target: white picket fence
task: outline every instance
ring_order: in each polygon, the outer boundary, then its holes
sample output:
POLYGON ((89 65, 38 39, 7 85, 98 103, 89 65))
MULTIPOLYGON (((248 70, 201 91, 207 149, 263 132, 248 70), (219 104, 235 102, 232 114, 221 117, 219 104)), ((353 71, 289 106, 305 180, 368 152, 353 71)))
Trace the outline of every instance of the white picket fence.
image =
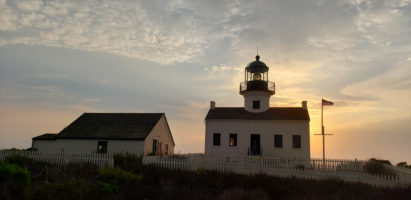
POLYGON ((147 156, 143 157, 143 164, 148 165, 153 165, 175 170, 197 170, 199 169, 212 170, 225 173, 236 173, 249 175, 258 174, 263 174, 281 177, 295 177, 305 179, 337 179, 345 181, 366 183, 371 185, 387 187, 400 186, 406 186, 411 185, 411 177, 398 174, 397 176, 381 175, 372 175, 362 171, 362 167, 366 161, 333 159, 327 160, 324 165, 322 158, 319 165, 319 159, 313 159, 310 161, 300 161, 279 159, 275 158, 246 156, 244 157, 210 157, 198 155, 193 156, 189 155, 183 156, 147 156))
POLYGON ((61 165, 61 166, 69 164, 82 163, 91 163, 96 165, 101 168, 108 167, 112 167, 114 164, 114 159, 112 154, 92 153, 63 153, 65 152, 57 153, 49 153, 45 154, 34 151, 10 150, 0 150, 0 160, 5 160, 7 157, 15 155, 24 156, 36 161, 40 161, 45 162, 50 164, 61 165))

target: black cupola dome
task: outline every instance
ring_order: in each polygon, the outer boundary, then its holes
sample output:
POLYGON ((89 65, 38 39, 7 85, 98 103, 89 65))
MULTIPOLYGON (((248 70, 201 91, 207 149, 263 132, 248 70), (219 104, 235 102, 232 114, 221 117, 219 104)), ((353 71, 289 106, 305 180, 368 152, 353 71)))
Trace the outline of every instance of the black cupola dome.
POLYGON ((268 67, 265 63, 260 61, 260 57, 258 54, 256 57, 256 61, 249 63, 246 68, 246 71, 254 73, 256 72, 261 73, 267 72, 269 68, 268 67))

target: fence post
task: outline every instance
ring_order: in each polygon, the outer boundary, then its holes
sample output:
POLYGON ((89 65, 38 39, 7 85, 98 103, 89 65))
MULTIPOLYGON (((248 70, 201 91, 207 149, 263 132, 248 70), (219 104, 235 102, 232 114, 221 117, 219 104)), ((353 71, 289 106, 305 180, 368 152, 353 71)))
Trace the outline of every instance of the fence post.
POLYGON ((45 170, 45 183, 48 183, 48 168, 46 165, 45 170))

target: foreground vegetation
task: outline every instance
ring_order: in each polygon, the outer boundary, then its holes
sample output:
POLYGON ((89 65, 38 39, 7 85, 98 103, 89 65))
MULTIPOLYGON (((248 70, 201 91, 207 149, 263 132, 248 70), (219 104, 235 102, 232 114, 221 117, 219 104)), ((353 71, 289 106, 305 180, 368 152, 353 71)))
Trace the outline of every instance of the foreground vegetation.
POLYGON ((18 156, 9 157, 5 162, 0 161, 0 199, 122 199, 409 199, 411 195, 411 187, 405 188, 378 188, 368 185, 357 183, 346 183, 336 180, 326 180, 320 181, 270 177, 264 175, 248 176, 232 174, 222 174, 211 171, 199 170, 195 172, 172 171, 151 166, 147 167, 141 165, 141 159, 131 155, 116 155, 115 160, 115 167, 100 170, 93 164, 70 165, 61 167, 33 161, 27 158, 18 156))

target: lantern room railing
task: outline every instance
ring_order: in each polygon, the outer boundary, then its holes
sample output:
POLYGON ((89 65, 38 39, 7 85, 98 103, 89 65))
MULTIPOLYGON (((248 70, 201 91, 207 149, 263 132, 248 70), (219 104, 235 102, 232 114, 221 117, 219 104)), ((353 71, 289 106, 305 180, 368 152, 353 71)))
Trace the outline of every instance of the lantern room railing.
POLYGON ((255 80, 253 81, 247 81, 240 83, 240 94, 247 91, 254 91, 261 90, 270 92, 272 94, 276 93, 275 92, 275 84, 274 82, 266 81, 259 81, 255 80))

